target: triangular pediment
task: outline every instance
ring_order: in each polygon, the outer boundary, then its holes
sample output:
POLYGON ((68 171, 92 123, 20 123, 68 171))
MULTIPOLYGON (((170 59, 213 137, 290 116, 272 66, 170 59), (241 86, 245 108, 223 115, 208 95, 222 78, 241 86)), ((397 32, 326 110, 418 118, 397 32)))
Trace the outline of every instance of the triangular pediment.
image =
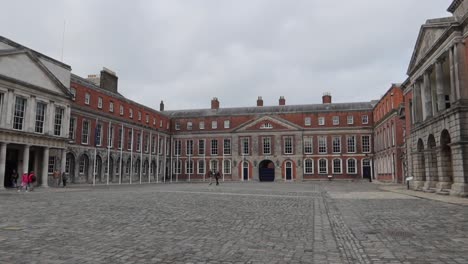
POLYGON ((421 28, 418 36, 410 63, 408 69, 408 76, 417 65, 421 62, 436 45, 443 36, 446 31, 450 28, 451 24, 450 22, 443 22, 445 23, 424 24, 421 28))
POLYGON ((276 117, 267 116, 263 116, 250 121, 241 126, 237 130, 238 132, 245 131, 254 131, 258 132, 265 131, 265 132, 270 131, 277 131, 296 130, 301 128, 286 120, 276 117))
POLYGON ((48 90, 51 92, 66 95, 64 96, 69 96, 68 89, 41 63, 37 57, 27 51, 15 51, 10 51, 12 52, 4 51, 0 53, 0 75, 4 77, 37 87, 43 89, 48 90))

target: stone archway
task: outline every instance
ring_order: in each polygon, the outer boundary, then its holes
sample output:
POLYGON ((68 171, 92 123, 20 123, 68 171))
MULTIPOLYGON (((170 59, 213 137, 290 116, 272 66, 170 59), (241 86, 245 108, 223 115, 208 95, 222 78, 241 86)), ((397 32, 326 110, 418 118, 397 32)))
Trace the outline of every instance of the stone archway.
POLYGON ((95 176, 95 182, 97 183, 102 182, 104 181, 104 177, 102 177, 102 158, 98 155, 97 154, 96 158, 94 170, 95 176))
POLYGON ((453 168, 452 153, 450 145, 451 139, 449 132, 447 130, 443 130, 441 134, 440 143, 441 147, 440 156, 440 162, 438 167, 439 169, 439 176, 440 174, 439 182, 437 185, 437 191, 442 191, 446 190, 446 191, 450 190, 453 183, 453 168))
POLYGON ((422 190, 426 181, 426 176, 424 148, 424 144, 422 139, 418 139, 417 144, 417 148, 415 153, 415 158, 414 179, 414 186, 413 186, 415 190, 422 190))
POLYGON ((275 179, 275 167, 274 163, 270 160, 263 160, 259 165, 259 180, 262 182, 273 182, 275 179))

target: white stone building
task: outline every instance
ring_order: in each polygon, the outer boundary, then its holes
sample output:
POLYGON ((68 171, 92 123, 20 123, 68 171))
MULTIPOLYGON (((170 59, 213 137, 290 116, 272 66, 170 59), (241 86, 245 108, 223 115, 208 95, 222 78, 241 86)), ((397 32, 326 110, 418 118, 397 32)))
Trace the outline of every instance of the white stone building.
POLYGON ((14 169, 19 173, 21 179, 21 173, 33 171, 37 176, 39 186, 48 186, 48 175, 55 169, 63 171, 65 167, 65 151, 68 135, 70 111, 70 101, 71 95, 69 89, 71 67, 44 55, 20 45, 6 38, 0 36, 0 171, 0 189, 12 185, 11 175, 14 169))
POLYGON ((407 144, 408 162, 409 175, 415 176, 412 182, 412 188, 425 191, 464 196, 468 195, 468 83, 467 47, 466 42, 468 36, 468 1, 462 0, 454 0, 448 9, 453 15, 449 17, 428 20, 421 28, 407 73, 409 77, 403 85, 406 104, 406 119, 410 118, 411 129, 407 144))

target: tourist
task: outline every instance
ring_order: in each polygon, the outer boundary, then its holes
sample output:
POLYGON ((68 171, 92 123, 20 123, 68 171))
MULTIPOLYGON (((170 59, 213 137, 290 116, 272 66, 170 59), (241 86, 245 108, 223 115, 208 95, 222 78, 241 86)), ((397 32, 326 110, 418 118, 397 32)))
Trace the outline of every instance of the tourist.
POLYGON ((35 175, 33 171, 30 171, 29 175, 28 176, 28 183, 29 191, 33 191, 34 187, 34 185, 36 181, 37 180, 35 175))
POLYGON ((57 170, 53 172, 53 176, 55 187, 59 187, 60 185, 60 174, 57 170))
POLYGON ((220 174, 218 170, 215 175, 216 183, 216 185, 219 185, 219 180, 220 174))
POLYGON ((24 173, 23 173, 21 181, 21 188, 17 190, 19 191, 17 192, 24 191, 28 192, 28 188, 29 178, 27 172, 26 172, 24 173))
POLYGON ((63 186, 65 189, 67 181, 67 177, 65 172, 63 172, 62 175, 62 180, 63 186))
POLYGON ((208 171, 209 185, 213 184, 212 183, 213 175, 213 172, 210 170, 208 171))

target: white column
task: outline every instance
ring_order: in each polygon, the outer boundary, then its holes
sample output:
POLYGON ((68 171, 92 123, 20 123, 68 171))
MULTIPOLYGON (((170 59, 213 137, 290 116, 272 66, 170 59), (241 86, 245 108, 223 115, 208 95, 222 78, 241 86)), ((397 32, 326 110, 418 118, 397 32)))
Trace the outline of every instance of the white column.
MULTIPOLYGON (((414 116, 414 123, 417 123, 421 121, 420 118, 420 102, 421 98, 420 87, 419 83, 416 81, 413 86, 413 98, 414 116)), ((381 145, 380 143, 379 145, 381 145)))
POLYGON ((29 173, 28 169, 29 161, 29 157, 30 147, 29 145, 25 145, 23 151, 23 164, 22 173, 29 173))
POLYGON ((7 143, 1 142, 0 145, 0 190, 4 189, 5 174, 6 158, 7 143))
POLYGON ((456 92, 455 76, 454 57, 454 50, 452 46, 449 51, 449 57, 450 75, 450 88, 451 94, 450 101, 452 105, 454 104, 457 99, 456 92))
POLYGON ((442 61, 437 61, 435 65, 436 86, 437 102, 439 112, 441 112, 446 109, 445 106, 445 92, 443 78, 443 74, 442 61))
POLYGON ((15 104, 14 90, 10 89, 8 91, 7 97, 5 101, 6 107, 6 123, 5 127, 10 128, 12 128, 13 117, 13 113, 15 104))
POLYGON ((32 132, 34 132, 35 126, 35 122, 36 102, 36 98, 35 96, 31 96, 27 102, 26 114, 25 119, 25 131, 32 132))
POLYGON ((424 117, 423 115, 424 120, 433 116, 432 99, 430 77, 428 72, 425 72, 423 76, 423 99, 424 97, 423 107, 424 117))
POLYGON ((61 173, 65 172, 66 166, 66 149, 62 149, 61 152, 61 165, 60 169, 61 167, 60 171, 61 173))
POLYGON ((460 46, 458 42, 457 41, 454 45, 453 64, 454 62, 454 76, 455 92, 454 96, 455 96, 457 100, 461 98, 460 93, 460 77, 461 79, 460 72, 460 67, 459 62, 461 58, 460 57, 460 53, 459 48, 460 46))
POLYGON ((63 127, 63 131, 62 136, 66 138, 68 138, 70 126, 71 114, 71 109, 69 105, 68 104, 64 112, 63 122, 64 122, 62 126, 63 127))
POLYGON ((42 170, 42 176, 41 174, 42 180, 41 179, 42 184, 41 187, 48 187, 48 169, 49 153, 49 149, 48 147, 44 147, 43 153, 42 170))
POLYGON ((47 106, 46 113, 47 111, 47 115, 45 119, 45 134, 52 135, 53 135, 54 131, 54 123, 55 103, 54 101, 50 101, 50 102, 47 106))

